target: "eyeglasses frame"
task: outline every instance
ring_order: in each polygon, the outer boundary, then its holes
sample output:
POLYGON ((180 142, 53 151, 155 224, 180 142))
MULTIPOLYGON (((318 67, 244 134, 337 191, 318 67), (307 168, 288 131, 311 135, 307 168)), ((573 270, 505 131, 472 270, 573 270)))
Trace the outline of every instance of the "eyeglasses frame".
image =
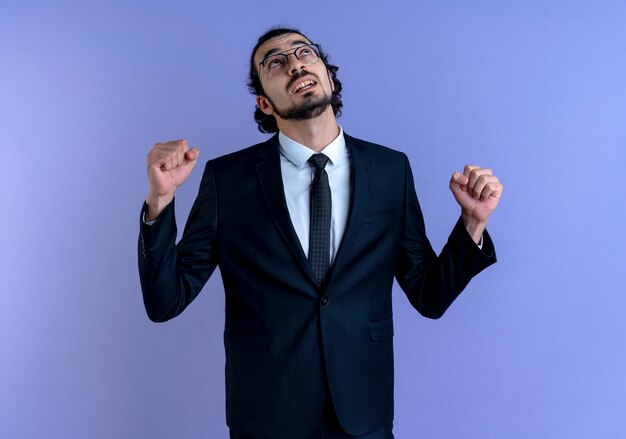
POLYGON ((279 55, 283 55, 286 60, 285 66, 289 64, 289 56, 293 55, 297 60, 301 59, 296 55, 296 51, 304 47, 308 47, 312 46, 318 58, 315 62, 305 65, 312 65, 318 62, 321 58, 321 48, 319 44, 313 43, 307 43, 309 44, 304 44, 292 49, 287 50, 282 52, 272 54, 265 57, 259 64, 259 71, 265 69, 264 63, 270 58, 279 55))

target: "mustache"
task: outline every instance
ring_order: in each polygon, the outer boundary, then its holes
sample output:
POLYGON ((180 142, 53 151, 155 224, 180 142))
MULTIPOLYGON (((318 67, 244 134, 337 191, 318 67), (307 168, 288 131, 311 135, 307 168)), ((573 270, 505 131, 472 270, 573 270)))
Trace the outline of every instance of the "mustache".
POLYGON ((302 77, 309 76, 315 79, 315 81, 319 83, 319 79, 317 75, 313 73, 305 71, 297 71, 289 82, 287 88, 289 90, 291 90, 297 81, 301 79, 302 77))

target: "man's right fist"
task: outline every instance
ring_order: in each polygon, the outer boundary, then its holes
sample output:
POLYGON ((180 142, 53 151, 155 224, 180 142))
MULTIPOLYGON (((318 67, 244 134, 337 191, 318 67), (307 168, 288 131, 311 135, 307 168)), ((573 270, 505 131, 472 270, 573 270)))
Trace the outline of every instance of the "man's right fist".
POLYGON ((187 179, 196 163, 199 156, 198 148, 189 149, 187 140, 177 140, 160 143, 156 143, 148 155, 147 160, 148 175, 150 184, 149 192, 146 201, 148 205, 148 212, 145 219, 149 221, 157 218, 165 207, 173 200, 176 189, 187 179))

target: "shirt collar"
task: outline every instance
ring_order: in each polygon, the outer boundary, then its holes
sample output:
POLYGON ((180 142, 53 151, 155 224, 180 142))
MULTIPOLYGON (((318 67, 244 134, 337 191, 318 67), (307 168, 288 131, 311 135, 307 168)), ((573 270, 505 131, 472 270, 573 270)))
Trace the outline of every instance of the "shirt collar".
MULTIPOLYGON (((287 137, 283 132, 279 132, 280 153, 297 167, 300 168, 307 166, 307 162, 310 157, 316 153, 311 149, 287 137)), ((326 155, 329 159, 329 164, 334 165, 344 160, 347 156, 347 151, 344 134, 341 126, 339 126, 339 134, 335 139, 320 151, 326 155)))

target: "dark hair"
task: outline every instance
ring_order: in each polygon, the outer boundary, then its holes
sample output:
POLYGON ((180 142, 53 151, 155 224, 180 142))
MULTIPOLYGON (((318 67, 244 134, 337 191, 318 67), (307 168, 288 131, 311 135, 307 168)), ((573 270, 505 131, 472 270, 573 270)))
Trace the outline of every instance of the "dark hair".
MULTIPOLYGON (((278 36, 290 33, 298 34, 310 41, 312 41, 297 29, 281 27, 274 27, 262 35, 258 40, 250 56, 250 66, 248 84, 249 93, 268 98, 263 89, 258 72, 258 66, 255 62, 254 58, 257 51, 262 44, 269 40, 278 36)), ((334 84, 334 91, 332 92, 331 103, 334 113, 338 118, 341 114, 341 109, 343 105, 341 98, 342 85, 336 74, 338 67, 334 65, 329 64, 328 57, 320 46, 320 58, 326 67, 334 84)), ((259 132, 268 133, 273 133, 278 131, 278 127, 274 116, 263 113, 259 107, 255 105, 254 118, 258 125, 259 132)))

